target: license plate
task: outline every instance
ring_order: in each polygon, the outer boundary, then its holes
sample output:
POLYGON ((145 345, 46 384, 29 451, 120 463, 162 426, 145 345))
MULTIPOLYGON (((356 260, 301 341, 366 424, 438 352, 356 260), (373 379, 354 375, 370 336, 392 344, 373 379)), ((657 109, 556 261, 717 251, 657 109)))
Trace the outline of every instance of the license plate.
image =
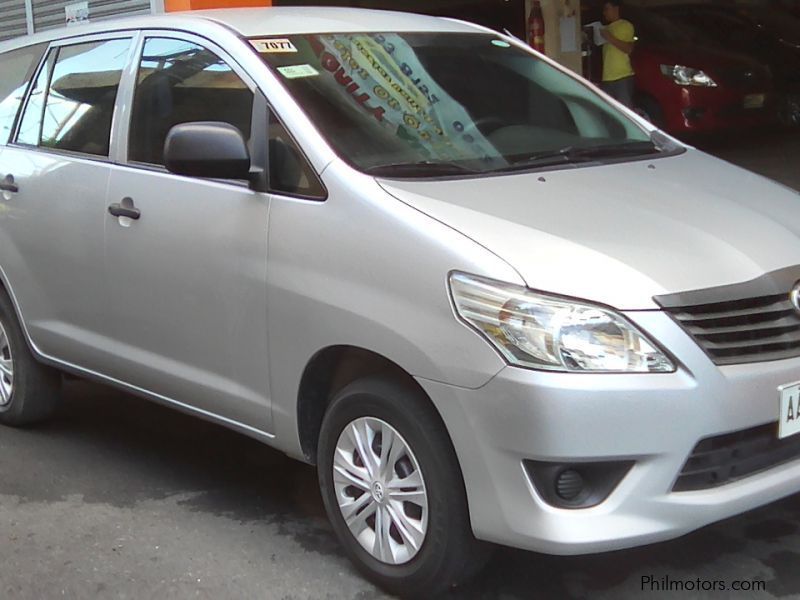
POLYGON ((765 94, 750 94, 745 96, 743 102, 743 107, 746 109, 753 109, 762 108, 765 103, 765 94))
POLYGON ((778 437, 782 439, 800 432, 800 382, 792 384, 789 384, 779 387, 780 404, 779 425, 778 437))

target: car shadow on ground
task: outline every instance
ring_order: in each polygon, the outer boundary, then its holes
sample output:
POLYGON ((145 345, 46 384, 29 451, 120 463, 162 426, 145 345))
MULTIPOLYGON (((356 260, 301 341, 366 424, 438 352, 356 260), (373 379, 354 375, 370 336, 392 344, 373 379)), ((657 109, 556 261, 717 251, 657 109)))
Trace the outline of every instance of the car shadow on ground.
MULTIPOLYGON (((340 549, 327 523, 317 487, 315 470, 240 434, 99 385, 70 380, 65 386, 65 403, 55 419, 24 434, 37 437, 34 444, 49 475, 46 483, 36 482, 37 473, 25 473, 4 482, 1 491, 31 500, 52 501, 78 493, 85 501, 132 507, 142 501, 186 495, 181 505, 190 510, 220 515, 242 522, 265 521, 276 524, 309 552, 340 556, 340 549)), ((800 570, 794 568, 800 558, 800 497, 795 496, 672 541, 637 549, 584 557, 553 557, 499 547, 485 570, 473 582, 451 594, 464 599, 553 597, 564 598, 633 598, 642 594, 642 578, 681 580, 766 580, 767 592, 759 597, 778 597, 800 593, 800 570)))

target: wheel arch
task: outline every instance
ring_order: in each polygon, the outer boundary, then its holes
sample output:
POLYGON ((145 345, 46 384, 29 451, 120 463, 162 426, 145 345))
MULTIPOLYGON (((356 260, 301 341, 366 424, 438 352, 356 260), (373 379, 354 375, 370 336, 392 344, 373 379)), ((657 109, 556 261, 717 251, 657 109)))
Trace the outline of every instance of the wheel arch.
POLYGON ((40 360, 42 360, 42 354, 35 345, 30 335, 19 304, 15 295, 9 283, 5 272, 0 264, 0 293, 5 294, 8 298, 18 321, 21 330, 26 343, 31 353, 40 360))
POLYGON ((303 372, 298 390, 297 407, 297 427, 303 456, 308 463, 316 465, 317 446, 323 418, 330 402, 337 392, 355 380, 372 375, 381 375, 408 386, 429 402, 448 434, 448 441, 452 446, 453 442, 445 423, 434 403, 412 375, 392 360, 376 352, 355 346, 345 345, 337 345, 324 348, 315 353, 308 362, 303 372))

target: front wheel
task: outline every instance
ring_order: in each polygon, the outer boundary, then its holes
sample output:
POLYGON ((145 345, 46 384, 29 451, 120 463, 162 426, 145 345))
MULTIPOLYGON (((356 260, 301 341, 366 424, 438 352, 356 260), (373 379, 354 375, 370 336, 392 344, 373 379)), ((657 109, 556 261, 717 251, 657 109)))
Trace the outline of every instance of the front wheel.
POLYGON ((436 412, 424 396, 414 387, 370 377, 350 384, 333 398, 323 421, 318 452, 319 479, 326 510, 338 537, 350 558, 369 579, 391 593, 408 597, 431 597, 463 582, 480 568, 488 556, 487 547, 472 536, 463 481, 458 463, 447 433, 436 412))

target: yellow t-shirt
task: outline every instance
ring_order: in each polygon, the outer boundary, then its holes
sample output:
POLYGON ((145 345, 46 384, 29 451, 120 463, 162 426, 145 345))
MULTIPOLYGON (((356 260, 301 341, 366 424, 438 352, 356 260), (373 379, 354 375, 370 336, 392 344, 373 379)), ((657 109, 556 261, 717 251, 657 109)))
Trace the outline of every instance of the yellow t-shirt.
MULTIPOLYGON (((603 81, 614 81, 634 75, 634 72, 631 64, 630 55, 626 54, 614 46, 610 43, 606 42, 603 46, 603 81)), ((634 26, 628 21, 621 18, 607 26, 607 31, 617 39, 623 42, 635 42, 635 33, 634 26)))

